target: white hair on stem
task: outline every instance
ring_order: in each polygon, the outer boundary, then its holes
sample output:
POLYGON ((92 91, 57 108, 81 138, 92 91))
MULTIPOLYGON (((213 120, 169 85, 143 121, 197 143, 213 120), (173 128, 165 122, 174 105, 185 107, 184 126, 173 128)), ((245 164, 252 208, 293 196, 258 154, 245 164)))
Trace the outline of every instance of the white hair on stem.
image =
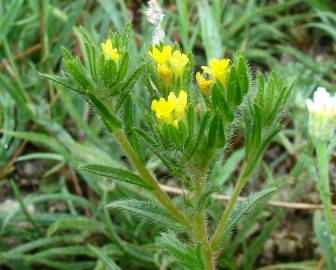
POLYGON ((148 2, 149 8, 145 10, 145 14, 147 18, 148 22, 154 26, 154 29, 152 37, 152 45, 154 46, 161 42, 163 39, 165 35, 165 33, 161 27, 161 23, 163 19, 164 15, 160 6, 157 2, 156 0, 151 0, 149 1, 148 2))

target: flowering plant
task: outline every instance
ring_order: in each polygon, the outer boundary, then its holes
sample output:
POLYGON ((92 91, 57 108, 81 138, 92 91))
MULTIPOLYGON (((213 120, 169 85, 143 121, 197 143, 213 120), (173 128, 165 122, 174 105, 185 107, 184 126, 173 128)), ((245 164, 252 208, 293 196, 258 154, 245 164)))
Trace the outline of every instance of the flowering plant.
MULTIPOLYGON (((323 219, 326 222, 321 222, 326 240, 320 240, 319 233, 317 231, 317 238, 321 241, 322 250, 327 261, 328 269, 334 269, 336 266, 336 224, 332 207, 332 201, 330 189, 329 172, 329 154, 328 145, 334 134, 336 126, 336 96, 331 96, 324 87, 318 87, 314 94, 314 100, 308 99, 307 98, 306 103, 309 115, 308 128, 315 147, 317 158, 317 165, 319 173, 319 178, 317 182, 317 186, 320 193, 321 200, 324 206, 324 214, 323 219), (325 246, 322 242, 328 243, 325 246)), ((315 219, 321 219, 319 212, 315 215, 315 219)), ((316 221, 314 226, 317 228, 321 227, 316 221)))
MULTIPOLYGON (((239 194, 247 182, 268 144, 281 129, 280 118, 288 103, 292 88, 284 85, 276 73, 272 72, 267 81, 261 73, 257 74, 255 84, 252 78, 246 59, 243 54, 237 54, 234 59, 211 59, 208 66, 202 66, 202 72, 196 72, 196 85, 194 81, 194 67, 192 54, 181 51, 177 44, 171 45, 160 43, 146 51, 143 63, 132 63, 137 68, 131 72, 129 65, 128 43, 130 27, 121 35, 112 31, 99 47, 85 30, 81 30, 84 43, 84 64, 67 50, 63 48, 63 72, 59 75, 43 75, 49 79, 82 95, 92 106, 100 116, 108 131, 112 133, 124 151, 135 170, 129 170, 98 164, 88 164, 81 169, 106 177, 136 185, 147 190, 154 196, 155 200, 146 201, 129 199, 112 202, 108 207, 122 209, 143 217, 170 231, 164 234, 158 243, 174 257, 179 269, 216 269, 216 256, 222 249, 224 241, 230 237, 230 231, 250 207, 239 207, 244 202, 237 202, 239 194), (235 188, 222 216, 210 219, 208 211, 212 204, 212 194, 220 190, 212 181, 213 165, 225 159, 225 150, 230 148, 230 140, 238 132, 244 133, 245 141, 245 154, 243 167, 237 180, 235 188), (153 174, 146 166, 148 154, 155 154, 187 191, 182 202, 177 203, 164 192, 153 174), (138 81, 143 83, 146 90, 140 100, 135 100, 132 94, 133 86, 138 81), (134 121, 135 108, 143 110, 143 121, 139 124, 134 121)), ((271 194, 275 189, 269 189, 261 192, 247 203, 251 205, 271 194)))

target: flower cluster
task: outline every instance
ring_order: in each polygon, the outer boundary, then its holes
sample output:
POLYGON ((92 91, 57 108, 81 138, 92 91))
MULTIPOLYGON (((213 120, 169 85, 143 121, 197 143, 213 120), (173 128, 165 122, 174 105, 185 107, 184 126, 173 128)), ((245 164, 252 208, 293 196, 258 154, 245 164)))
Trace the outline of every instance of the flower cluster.
POLYGON ((333 134, 336 127, 336 96, 330 96, 326 89, 322 87, 318 87, 314 94, 314 100, 308 99, 306 101, 307 108, 309 112, 309 132, 311 136, 315 139, 319 140, 326 141, 330 140, 333 134))
MULTIPOLYGON (((172 46, 168 45, 164 45, 160 47, 162 48, 156 47, 149 51, 149 55, 154 59, 156 66, 156 70, 165 88, 171 90, 173 86, 173 82, 182 82, 186 66, 189 62, 189 59, 187 55, 178 50, 173 50, 172 46)), ((197 72, 196 75, 196 79, 198 86, 204 94, 209 95, 210 89, 215 83, 219 83, 223 87, 225 87, 229 71, 230 61, 229 59, 211 59, 208 66, 202 66, 203 73, 197 72)), ((182 92, 181 98, 186 102, 187 96, 185 91, 181 91, 177 99, 172 91, 166 101, 163 97, 158 101, 154 99, 152 106, 152 110, 156 112, 157 118, 164 120, 175 125, 181 119, 177 119, 171 114, 175 108, 175 114, 176 112, 174 100, 178 101, 182 92)), ((181 86, 178 84, 177 90, 181 86)))
POLYGON ((153 100, 152 103, 152 110, 156 113, 156 117, 165 121, 166 122, 170 123, 177 127, 178 125, 179 120, 181 120, 185 115, 185 109, 187 105, 187 101, 188 97, 187 92, 183 91, 182 89, 179 93, 178 97, 172 92, 171 91, 167 99, 161 98, 158 100, 153 100))
POLYGON ((119 55, 118 49, 114 48, 113 47, 111 39, 110 38, 101 44, 101 46, 105 59, 109 60, 113 60, 116 64, 118 63, 120 58, 120 53, 119 55))
POLYGON ((176 79, 182 79, 185 67, 188 64, 189 60, 188 56, 182 53, 178 50, 173 50, 170 45, 166 45, 160 50, 155 47, 149 53, 151 57, 155 60, 157 66, 157 70, 164 85, 164 86, 168 87, 171 85, 174 74, 176 79))

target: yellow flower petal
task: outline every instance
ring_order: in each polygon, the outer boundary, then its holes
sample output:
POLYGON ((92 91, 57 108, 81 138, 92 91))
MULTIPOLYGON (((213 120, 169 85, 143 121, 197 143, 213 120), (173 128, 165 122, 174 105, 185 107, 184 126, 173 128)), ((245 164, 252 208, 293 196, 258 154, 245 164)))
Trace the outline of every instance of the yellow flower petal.
POLYGON ((229 69, 230 60, 228 59, 220 59, 222 60, 215 59, 211 59, 209 63, 210 67, 211 71, 212 69, 212 74, 211 74, 215 79, 219 80, 222 84, 223 86, 226 82, 226 81, 229 69))
POLYGON ((168 101, 172 102, 175 106, 178 100, 175 94, 173 93, 175 92, 170 92, 170 93, 168 97, 168 101))
POLYGON ((159 101, 155 100, 152 101, 152 110, 155 111, 156 115, 157 118, 162 119, 169 120, 172 118, 171 114, 173 111, 175 107, 175 104, 171 101, 167 101, 163 98, 160 98, 159 101))
POLYGON ((171 60, 171 65, 172 65, 177 76, 182 76, 184 71, 185 66, 186 66, 189 61, 189 60, 188 56, 182 53, 178 50, 175 50, 172 55, 171 60))
POLYGON ((171 56, 172 52, 172 47, 169 45, 165 45, 162 49, 162 51, 161 51, 157 48, 153 48, 152 51, 149 51, 150 56, 155 60, 158 65, 162 65, 167 63, 171 56))
POLYGON ((202 91, 204 94, 208 95, 210 89, 213 84, 213 80, 209 80, 204 78, 200 73, 201 72, 197 72, 196 75, 196 80, 199 87, 202 91))
POLYGON ((183 90, 182 89, 179 93, 176 104, 175 105, 175 112, 178 117, 183 117, 185 113, 185 109, 187 104, 187 92, 186 92, 183 90))
POLYGON ((120 56, 118 50, 115 48, 113 48, 111 39, 107 39, 106 41, 101 44, 101 46, 105 59, 110 60, 114 60, 117 64, 119 61, 120 56))

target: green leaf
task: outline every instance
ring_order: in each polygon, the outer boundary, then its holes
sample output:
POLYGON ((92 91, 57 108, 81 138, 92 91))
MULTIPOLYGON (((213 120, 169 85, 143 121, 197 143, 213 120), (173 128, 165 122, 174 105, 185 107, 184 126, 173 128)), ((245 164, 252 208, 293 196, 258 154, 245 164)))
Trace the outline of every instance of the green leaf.
POLYGON ((262 108, 264 107, 264 98, 265 84, 265 80, 263 74, 260 72, 258 72, 257 75, 257 92, 256 101, 259 107, 262 108))
POLYGON ((118 75, 117 80, 118 81, 119 81, 123 80, 126 75, 128 70, 129 56, 128 52, 124 52, 122 56, 122 60, 121 61, 118 75))
POLYGON ((155 89, 154 89, 148 74, 144 74, 143 79, 143 81, 147 89, 151 96, 152 101, 153 100, 156 99, 160 99, 159 98, 157 94, 155 89))
POLYGON ((258 149, 252 157, 251 155, 251 159, 250 159, 248 164, 249 166, 245 171, 245 175, 249 175, 253 170, 255 166, 258 161, 262 156, 263 153, 267 147, 271 142, 274 137, 275 136, 279 133, 282 128, 282 126, 277 126, 277 127, 270 131, 266 137, 267 138, 264 138, 258 149))
POLYGON ((211 99, 212 97, 212 102, 216 109, 221 113, 223 117, 227 122, 231 122, 234 120, 234 116, 231 110, 230 109, 228 104, 225 99, 223 89, 216 84, 212 87, 212 92, 211 99))
POLYGON ((201 142, 205 134, 206 128, 208 124, 210 116, 210 114, 211 113, 207 112, 206 113, 203 117, 199 128, 198 133, 196 140, 192 146, 191 145, 192 149, 188 155, 187 160, 189 160, 193 155, 197 149, 201 142))
POLYGON ((69 218, 61 219, 52 224, 48 229, 47 234, 49 237, 55 234, 56 232, 66 230, 89 231, 96 232, 103 231, 105 230, 105 226, 101 223, 96 220, 91 218, 81 217, 75 217, 73 218, 69 218))
POLYGON ((120 97, 115 107, 115 112, 119 112, 118 111, 121 107, 122 106, 133 87, 137 80, 139 78, 143 71, 145 66, 145 64, 142 65, 134 71, 132 75, 130 75, 124 85, 120 88, 119 92, 121 93, 120 97))
POLYGON ((233 228, 242 217, 253 207, 258 203, 263 201, 264 200, 270 199, 271 195, 278 189, 274 187, 275 188, 269 188, 262 191, 256 193, 242 201, 237 202, 229 219, 225 226, 221 239, 217 245, 217 248, 221 242, 228 236, 233 228))
POLYGON ((153 202, 148 202, 136 200, 120 200, 111 203, 106 207, 119 209, 128 211, 140 217, 142 217, 154 223, 166 228, 170 228, 176 230, 181 230, 182 228, 176 223, 174 219, 166 209, 159 205, 153 202))
POLYGON ((93 82, 91 80, 86 72, 86 71, 78 58, 73 57, 70 52, 67 49, 63 48, 62 49, 64 59, 64 63, 65 69, 71 76, 81 87, 87 91, 94 88, 93 82))
POLYGON ((117 77, 116 70, 117 72, 117 67, 114 61, 112 60, 105 60, 104 67, 103 65, 102 79, 106 86, 106 87, 110 88, 110 94, 111 96, 116 92, 119 90, 114 88, 116 87, 112 87, 117 83, 117 77))
MULTIPOLYGON (((264 224, 263 228, 260 234, 251 243, 244 252, 244 269, 249 270, 253 270, 253 266, 258 258, 261 254, 263 248, 266 242, 271 236, 271 234, 278 225, 281 220, 283 216, 280 214, 281 215, 276 215, 271 221, 264 224)), ((265 203, 266 205, 266 200, 265 203)))
POLYGON ((187 117, 187 125, 188 133, 187 138, 185 142, 185 149, 190 149, 191 145, 192 145, 194 140, 195 126, 195 114, 194 109, 192 105, 190 105, 188 106, 187 117))
POLYGON ((223 57, 223 49, 220 32, 219 33, 218 25, 215 20, 210 8, 208 0, 198 1, 198 12, 200 20, 201 30, 202 39, 206 53, 207 59, 215 58, 219 59, 223 57))
POLYGON ((221 117, 218 118, 218 123, 216 135, 216 144, 217 148, 223 148, 225 146, 226 142, 225 130, 223 121, 221 117))
POLYGON ((94 247, 90 245, 88 245, 89 249, 100 259, 108 270, 120 270, 122 269, 118 267, 115 262, 111 259, 100 249, 96 247, 94 247))
POLYGON ((87 65, 91 75, 92 79, 96 82, 98 77, 96 65, 97 65, 96 49, 94 45, 91 43, 87 41, 83 43, 85 44, 84 45, 86 54, 86 65, 87 65))
POLYGON ((81 94, 84 94, 84 91, 83 91, 77 87, 73 86, 69 80, 69 79, 66 78, 62 76, 46 74, 38 73, 39 75, 56 83, 60 85, 70 89, 81 94))
POLYGON ((135 126, 134 119, 134 112, 139 108, 133 108, 132 96, 130 94, 126 99, 125 103, 124 104, 123 117, 125 129, 125 134, 126 134, 129 141, 133 148, 137 153, 144 164, 145 162, 145 148, 141 147, 139 143, 138 136, 135 131, 134 132, 133 126, 135 126))
POLYGON ((335 248, 336 246, 335 241, 329 231, 326 221, 324 217, 320 211, 316 211, 314 217, 314 230, 318 243, 327 266, 327 270, 332 270, 336 269, 336 252, 335 248))
POLYGON ((136 128, 134 128, 134 131, 142 137, 147 144, 149 148, 162 162, 169 170, 173 175, 180 176, 181 174, 181 169, 179 165, 177 164, 172 160, 168 158, 162 150, 162 146, 160 145, 144 132, 143 131, 136 128))
POLYGON ((240 90, 240 94, 241 96, 239 100, 237 95, 236 104, 237 105, 239 105, 241 103, 242 99, 248 91, 250 85, 248 68, 245 57, 244 55, 240 54, 238 58, 237 68, 236 69, 239 80, 240 90))
POLYGON ((229 178, 236 169, 244 157, 244 151, 243 149, 239 149, 230 154, 223 166, 221 163, 216 165, 214 169, 213 178, 212 182, 215 184, 220 186, 224 184, 229 178))
MULTIPOLYGON (((198 243, 195 248, 194 246, 190 246, 182 242, 177 238, 175 233, 171 231, 167 233, 162 233, 157 243, 159 248, 167 251, 176 258, 176 264, 186 267, 181 269, 205 270, 204 265, 204 261, 203 256, 201 253, 200 246, 198 243)), ((181 268, 176 268, 179 269, 181 268)))
POLYGON ((20 7, 22 5, 23 1, 21 0, 14 0, 16 1, 12 1, 10 5, 4 14, 2 12, 2 15, 0 21, 0 43, 1 45, 2 41, 6 36, 10 29, 13 24, 14 21, 17 16, 19 11, 21 10, 20 7))
POLYGON ((250 127, 247 128, 246 149, 246 155, 248 161, 250 157, 254 156, 261 143, 262 129, 262 119, 260 110, 258 106, 259 105, 254 105, 253 113, 252 120, 251 118, 252 123, 250 127))
POLYGON ((208 146, 209 148, 213 147, 216 143, 217 135, 218 119, 218 115, 216 114, 213 118, 210 123, 208 137, 208 146))
POLYGON ((236 106, 240 104, 242 100, 242 91, 240 87, 239 77, 238 76, 235 66, 232 66, 230 70, 230 71, 227 84, 227 91, 226 96, 227 94, 227 100, 231 107, 232 106, 236 106))
POLYGON ((91 93, 87 93, 87 95, 88 97, 95 107, 97 111, 100 115, 104 123, 109 131, 112 132, 114 128, 121 128, 121 123, 118 118, 116 118, 102 102, 92 94, 91 93))
POLYGON ((143 187, 147 189, 152 189, 152 187, 151 186, 147 184, 145 180, 139 176, 133 173, 126 170, 111 167, 102 165, 94 164, 90 164, 79 168, 82 170, 88 171, 97 175, 103 176, 109 178, 110 178, 124 182, 126 182, 143 187))
POLYGON ((31 214, 27 209, 20 192, 14 181, 11 180, 10 184, 16 198, 19 202, 21 208, 26 218, 32 225, 39 234, 43 235, 43 231, 42 230, 38 224, 34 219, 31 214))

